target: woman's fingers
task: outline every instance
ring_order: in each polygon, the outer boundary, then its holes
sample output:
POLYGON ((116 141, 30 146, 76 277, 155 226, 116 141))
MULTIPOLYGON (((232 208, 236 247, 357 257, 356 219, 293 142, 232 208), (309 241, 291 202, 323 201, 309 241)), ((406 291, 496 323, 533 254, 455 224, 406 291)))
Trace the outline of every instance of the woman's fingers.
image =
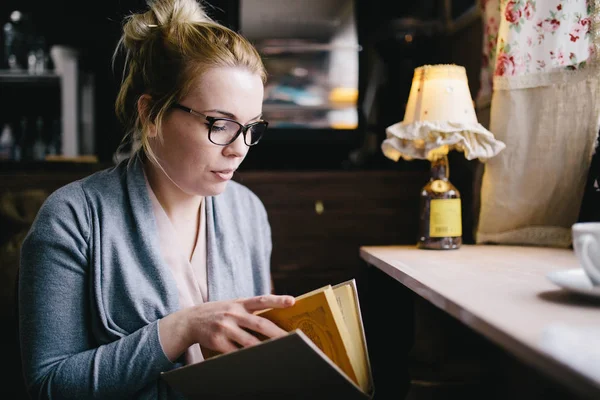
POLYGON ((244 317, 236 317, 238 318, 222 321, 220 322, 216 331, 211 336, 209 342, 204 344, 204 346, 221 353, 225 353, 237 350, 240 347, 248 347, 260 343, 260 340, 250 332, 244 329, 240 322, 244 320, 244 317))
POLYGON ((241 327, 236 327, 236 329, 232 330, 229 335, 230 340, 236 343, 240 346, 245 347, 249 347, 260 343, 262 341, 257 337, 253 333, 246 330, 241 327))
POLYGON ((247 347, 255 345, 266 339, 284 336, 287 332, 268 319, 255 314, 258 311, 273 308, 283 308, 291 306, 295 303, 295 298, 287 295, 268 295, 218 302, 210 302, 199 305, 192 309, 192 317, 186 317, 186 321, 191 321, 189 328, 191 337, 190 341, 199 343, 202 347, 224 353, 234 351, 241 347, 247 347))
POLYGON ((293 296, 285 295, 274 295, 270 294, 268 295, 258 296, 249 298, 242 300, 245 307, 249 312, 253 312, 262 310, 270 308, 285 308, 291 306, 295 303, 295 299, 293 296))
POLYGON ((222 336, 215 340, 212 346, 210 346, 211 350, 217 351, 219 353, 227 353, 232 352, 238 350, 238 346, 237 346, 225 336, 222 336))
POLYGON ((287 331, 286 331, 271 321, 265 318, 256 315, 248 314, 247 317, 239 321, 239 325, 250 330, 268 338, 271 338, 283 336, 287 334, 287 331))
POLYGON ((234 351, 240 347, 248 347, 259 344, 263 340, 274 337, 278 337, 286 334, 287 332, 276 325, 272 322, 264 318, 250 314, 246 314, 248 316, 239 318, 236 324, 232 324, 223 330, 213 344, 214 349, 223 353, 234 351))

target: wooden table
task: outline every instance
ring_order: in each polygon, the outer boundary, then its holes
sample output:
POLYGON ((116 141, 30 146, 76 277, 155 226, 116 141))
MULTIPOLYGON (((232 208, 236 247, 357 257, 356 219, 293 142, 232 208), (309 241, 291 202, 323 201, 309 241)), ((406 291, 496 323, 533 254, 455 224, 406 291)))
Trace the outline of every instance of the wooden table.
MULTIPOLYGON (((455 318, 466 326, 478 332, 525 363, 546 374, 554 381, 559 382, 575 394, 587 398, 600 399, 600 358, 594 371, 586 371, 574 366, 568 359, 559 359, 543 340, 555 326, 565 326, 581 330, 600 329, 600 301, 594 301, 567 293, 546 278, 546 274, 554 270, 578 268, 578 263, 572 250, 535 247, 482 245, 463 245, 459 250, 420 250, 413 246, 364 246, 359 249, 361 258, 455 318)), ((600 347, 599 337, 591 346, 600 347)), ((582 347, 581 343, 570 343, 582 347)))

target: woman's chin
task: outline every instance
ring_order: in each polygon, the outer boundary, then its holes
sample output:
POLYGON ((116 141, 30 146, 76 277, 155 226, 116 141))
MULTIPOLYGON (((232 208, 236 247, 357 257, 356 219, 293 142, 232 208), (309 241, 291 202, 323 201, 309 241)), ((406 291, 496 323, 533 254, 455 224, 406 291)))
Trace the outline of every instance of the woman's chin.
POLYGON ((221 182, 219 183, 215 183, 208 185, 202 185, 202 187, 198 187, 194 188, 187 193, 189 194, 198 196, 202 196, 206 197, 219 195, 225 191, 228 182, 221 182))

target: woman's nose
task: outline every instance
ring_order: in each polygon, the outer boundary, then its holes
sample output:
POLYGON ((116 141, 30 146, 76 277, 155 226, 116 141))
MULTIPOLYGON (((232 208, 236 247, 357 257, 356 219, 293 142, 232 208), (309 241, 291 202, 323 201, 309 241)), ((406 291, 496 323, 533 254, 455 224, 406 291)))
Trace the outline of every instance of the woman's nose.
POLYGON ((224 153, 228 156, 242 157, 246 155, 248 151, 249 147, 245 143, 244 138, 244 134, 242 131, 238 136, 233 142, 228 145, 224 147, 224 153))

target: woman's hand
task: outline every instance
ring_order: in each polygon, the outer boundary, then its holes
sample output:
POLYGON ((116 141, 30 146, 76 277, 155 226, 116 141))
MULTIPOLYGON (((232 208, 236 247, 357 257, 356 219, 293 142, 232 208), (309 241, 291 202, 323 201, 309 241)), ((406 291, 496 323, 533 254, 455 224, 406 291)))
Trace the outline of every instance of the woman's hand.
POLYGON ((255 315, 255 312, 270 308, 285 308, 293 305, 295 301, 293 296, 269 294, 261 296, 225 301, 209 302, 181 310, 161 319, 159 326, 160 340, 166 355, 172 362, 176 359, 190 346, 195 343, 199 343, 202 348, 207 348, 219 353, 226 353, 236 350, 240 347, 247 347, 260 343, 260 339, 248 331, 256 332, 260 336, 271 338, 283 336, 288 333, 266 318, 255 315))

